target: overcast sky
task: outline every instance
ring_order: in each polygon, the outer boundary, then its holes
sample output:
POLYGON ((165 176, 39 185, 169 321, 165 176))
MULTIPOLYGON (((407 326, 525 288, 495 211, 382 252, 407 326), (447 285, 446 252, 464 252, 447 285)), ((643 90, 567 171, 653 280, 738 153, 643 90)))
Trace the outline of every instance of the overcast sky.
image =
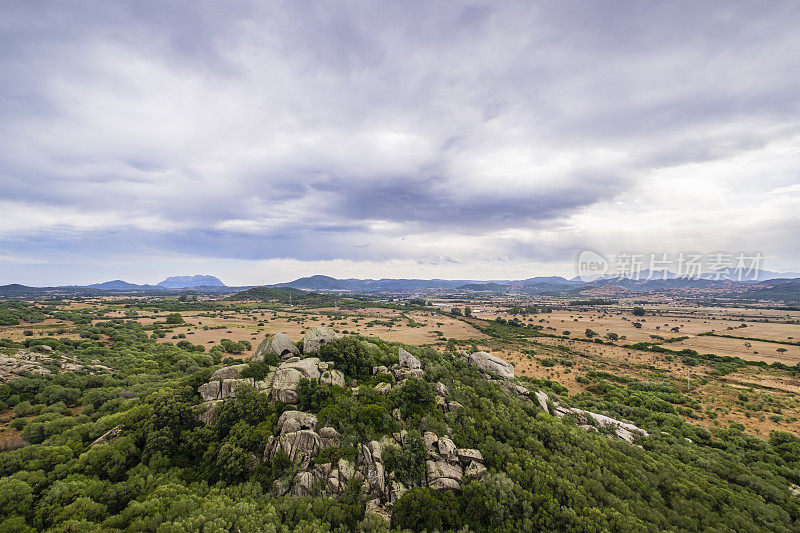
POLYGON ((800 270, 800 4, 796 2, 351 2, 50 2, 2 0, 0 16, 0 283, 52 284, 87 283, 119 278, 134 282, 157 282, 168 275, 212 273, 231 285, 276 282, 316 273, 344 277, 438 277, 472 279, 517 279, 539 274, 575 275, 574 260, 579 250, 665 252, 762 252, 771 271, 800 270))

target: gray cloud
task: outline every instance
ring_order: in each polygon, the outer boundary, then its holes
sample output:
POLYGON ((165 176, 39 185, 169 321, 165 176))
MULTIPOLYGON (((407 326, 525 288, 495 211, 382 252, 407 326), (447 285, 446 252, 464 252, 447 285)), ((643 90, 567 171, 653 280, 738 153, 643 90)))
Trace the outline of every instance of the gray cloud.
POLYGON ((460 265, 504 259, 518 269, 531 262, 568 262, 579 247, 623 248, 633 242, 708 249, 749 244, 745 224, 736 239, 727 235, 731 208, 750 218, 760 246, 788 269, 800 264, 800 251, 785 236, 795 234, 799 154, 788 148, 800 138, 800 37, 800 8, 794 2, 754 3, 402 2, 343 3, 93 2, 32 3, 6 2, 0 28, 0 136, 1 187, 0 275, 11 280, 46 281, 38 273, 26 279, 24 261, 74 265, 76 255, 97 257, 99 279, 117 262, 176 256, 193 260, 403 261, 460 265), (682 203, 673 200, 665 179, 686 193, 682 203), (654 219, 664 222, 657 228, 642 227, 654 219), (706 198, 699 208, 691 196, 706 198))

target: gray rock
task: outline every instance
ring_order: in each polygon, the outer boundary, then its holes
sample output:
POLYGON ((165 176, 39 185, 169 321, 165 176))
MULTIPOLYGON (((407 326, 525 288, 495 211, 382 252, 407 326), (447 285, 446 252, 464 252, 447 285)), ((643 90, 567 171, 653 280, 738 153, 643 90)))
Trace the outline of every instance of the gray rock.
POLYGON ((355 468, 354 464, 350 461, 344 458, 340 458, 338 464, 338 468, 340 479, 345 482, 349 481, 349 480, 354 478, 355 474, 355 468))
MULTIPOLYGON (((648 432, 632 424, 614 419, 605 415, 591 412, 576 408, 565 408, 556 404, 554 415, 560 418, 570 414, 575 415, 580 419, 587 421, 592 420, 598 425, 603 426, 612 427, 618 437, 632 444, 638 435, 649 436, 648 432)), ((579 426, 588 431, 596 431, 596 427, 592 424, 580 424, 579 426)))
POLYGON ((303 429, 316 430, 318 421, 315 415, 299 411, 285 411, 280 417, 277 423, 277 429, 279 433, 286 433, 299 431, 303 429))
POLYGON ((385 382, 381 383, 380 383, 374 387, 374 389, 378 394, 383 395, 388 395, 392 388, 391 384, 385 382))
POLYGON ((255 361, 263 361, 266 354, 273 354, 285 359, 294 355, 299 355, 299 350, 285 333, 279 333, 274 335, 269 335, 258 347, 252 358, 255 361))
POLYGON ((291 491, 294 496, 306 496, 311 494, 312 485, 315 477, 309 472, 301 472, 296 475, 293 482, 291 491))
POLYGON ((319 452, 322 448, 322 442, 318 434, 310 430, 302 430, 294 432, 284 433, 275 438, 271 438, 266 450, 265 451, 266 459, 271 461, 281 449, 285 452, 293 463, 307 465, 311 458, 319 452))
POLYGON ((331 477, 328 478, 327 483, 327 487, 330 492, 337 493, 339 492, 341 484, 338 478, 338 470, 332 471, 331 477))
POLYGON ((287 361, 281 364, 276 371, 271 386, 271 390, 272 398, 288 404, 295 404, 298 400, 298 388, 300 379, 304 378, 311 379, 319 379, 321 375, 318 368, 319 358, 308 358, 292 362, 287 361))
POLYGON ((237 365, 227 366, 219 369, 213 373, 210 379, 212 381, 216 380, 235 379, 239 378, 240 371, 249 366, 246 364, 239 364, 237 365))
POLYGON ((318 433, 322 439, 334 439, 339 437, 339 433, 336 429, 332 427, 327 426, 321 428, 318 433))
POLYGON ((217 400, 221 399, 221 381, 212 381, 201 385, 202 386, 198 387, 198 391, 201 397, 204 401, 208 401, 217 400))
POLYGON ((393 370, 392 374, 396 381, 401 381, 411 377, 415 377, 421 379, 424 377, 424 371, 421 369, 415 369, 399 368, 393 370))
POLYGON ((485 372, 493 374, 505 379, 514 379, 514 367, 509 363, 484 351, 479 351, 468 355, 468 360, 472 365, 485 372))
MULTIPOLYGON (((343 372, 339 370, 325 370, 322 374, 320 378, 320 383, 333 386, 345 387, 345 377, 343 372)), ((320 367, 325 364, 326 363, 320 363, 320 367)))
POLYGON ((430 453, 435 453, 439 450, 435 445, 438 440, 438 436, 430 431, 426 431, 423 435, 423 439, 426 447, 430 453))
POLYGON ((455 453, 464 464, 467 464, 473 461, 483 462, 482 454, 479 450, 475 449, 457 449, 455 453))
POLYGON ((430 488, 436 491, 445 491, 449 490, 454 491, 459 491, 461 488, 460 484, 457 480, 450 478, 438 478, 428 484, 430 488))
POLYGON ((464 475, 467 479, 480 479, 485 475, 487 471, 486 467, 482 464, 476 461, 472 461, 465 470, 464 475))
POLYGON ((421 369, 421 364, 419 360, 410 353, 403 348, 399 348, 398 353, 400 365, 401 367, 411 369, 421 369))
POLYGON ((440 437, 437 444, 438 446, 439 455, 443 458, 449 461, 453 461, 457 460, 456 451, 456 447, 452 440, 447 437, 440 437))
POLYGON ((209 400, 211 401, 206 401, 194 407, 194 414, 196 419, 206 425, 214 425, 218 419, 218 413, 217 406, 223 401, 219 400, 209 400))
POLYGON ((317 353, 322 345, 327 344, 339 337, 333 330, 325 327, 315 327, 308 331, 304 337, 303 346, 303 354, 310 354, 317 353))
POLYGON ((386 366, 377 366, 372 368, 372 375, 377 375, 386 374, 390 373, 386 366))
POLYGON ((450 463, 443 461, 437 461, 429 460, 426 461, 427 473, 429 483, 434 480, 441 478, 449 478, 459 480, 463 475, 463 470, 459 465, 450 463))
POLYGON ((548 401, 548 396, 545 392, 541 391, 537 391, 535 394, 540 406, 544 412, 549 414, 548 401))
POLYGON ((442 383, 438 381, 435 385, 435 389, 437 393, 438 394, 442 396, 447 396, 449 391, 447 387, 442 383))
POLYGON ((457 410, 463 407, 461 403, 455 402, 449 402, 447 405, 447 412, 452 412, 457 410))

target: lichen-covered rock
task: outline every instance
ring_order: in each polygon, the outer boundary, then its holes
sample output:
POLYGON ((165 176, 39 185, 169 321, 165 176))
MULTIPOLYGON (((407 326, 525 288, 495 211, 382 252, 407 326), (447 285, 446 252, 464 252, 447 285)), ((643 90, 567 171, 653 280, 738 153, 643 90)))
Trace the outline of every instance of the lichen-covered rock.
POLYGON ((299 411, 285 411, 278 420, 277 425, 277 429, 279 433, 285 433, 299 431, 303 429, 316 430, 318 421, 316 416, 312 414, 299 411))
POLYGON ((548 406, 548 396, 545 392, 541 391, 537 391, 535 394, 541 408, 544 412, 550 414, 548 406))
POLYGON ((485 372, 490 373, 505 379, 514 379, 514 367, 509 363, 484 351, 479 351, 468 355, 468 360, 472 365, 485 372))
POLYGON ((424 377, 424 371, 421 369, 417 369, 399 368, 392 370, 392 374, 396 381, 402 381, 408 378, 413 377, 421 379, 424 377))
MULTIPOLYGON (((322 374, 320 378, 320 383, 323 384, 333 386, 345 387, 345 377, 343 372, 339 370, 325 370, 322 374)), ((326 363, 320 362, 320 367, 326 363)))
POLYGON ((392 388, 391 384, 385 382, 381 383, 380 383, 374 387, 374 389, 378 394, 383 395, 388 395, 392 388))
POLYGON ((311 379, 319 379, 321 375, 318 366, 320 360, 317 358, 308 358, 292 362, 288 361, 283 363, 278 367, 272 380, 271 389, 272 398, 288 404, 293 404, 298 402, 298 393, 299 381, 304 378, 311 379))
POLYGON ((372 441, 367 445, 360 445, 359 459, 361 466, 362 472, 366 481, 369 485, 371 493, 380 497, 384 494, 385 488, 385 472, 381 457, 381 448, 380 443, 376 441, 372 441))
POLYGON ((334 428, 330 427, 322 427, 318 432, 322 441, 323 448, 330 447, 337 447, 341 444, 339 434, 334 428))
POLYGON ((204 401, 210 401, 217 400, 221 399, 221 381, 215 381, 217 380, 202 384, 198 389, 199 394, 204 401))
POLYGON ((463 475, 463 470, 459 465, 440 460, 440 461, 429 460, 426 461, 427 473, 429 484, 434 480, 441 478, 448 478, 456 480, 460 480, 463 475))
POLYGON ((416 369, 421 369, 421 362, 409 352, 402 348, 399 348, 398 353, 399 360, 401 368, 416 369))
POLYGON ((221 402, 221 400, 209 400, 211 401, 206 401, 194 407, 194 414, 196 419, 206 425, 211 425, 215 424, 218 418, 218 412, 217 407, 221 402))
POLYGON ((212 381, 218 380, 220 381, 228 379, 235 379, 239 378, 240 372, 249 365, 246 364, 239 364, 237 365, 227 366, 219 369, 213 373, 210 379, 212 381))
POLYGON ((251 359, 255 361, 263 361, 266 354, 273 354, 285 359, 289 357, 299 355, 300 351, 286 334, 282 333, 273 335, 269 335, 258 347, 251 359))
POLYGON ((461 461, 465 464, 467 464, 473 461, 483 462, 483 458, 482 454, 479 450, 475 449, 465 449, 461 448, 456 450, 456 454, 461 461))
POLYGON ((439 455, 444 459, 450 461, 456 461, 458 458, 456 454, 456 447, 452 440, 447 437, 440 437, 437 443, 439 455))
POLYGON ((273 460, 278 451, 284 451, 293 463, 307 465, 311 458, 317 454, 322 448, 322 442, 318 434, 311 430, 302 430, 293 432, 283 433, 276 437, 271 438, 265 451, 265 459, 269 461, 273 460))
POLYGON ((430 431, 426 431, 423 435, 423 440, 427 449, 429 453, 438 453, 438 448, 435 446, 438 440, 438 436, 430 431))
POLYGON ((464 476, 468 479, 474 480, 482 478, 486 474, 487 470, 484 465, 476 461, 472 461, 466 468, 464 472, 464 476))
POLYGON ((449 478, 438 478, 428 484, 429 488, 430 488, 436 491, 459 491, 461 488, 459 481, 455 479, 449 478))
POLYGON ((311 494, 312 485, 315 477, 309 472, 300 472, 294 478, 291 491, 294 496, 306 496, 311 494))
POLYGON ((307 355, 317 353, 322 345, 327 344, 339 337, 332 329, 324 327, 316 327, 309 330, 306 334, 303 341, 303 353, 307 355))
POLYGON ((444 397, 448 395, 448 389, 443 383, 439 382, 436 382, 434 386, 437 394, 444 397))
MULTIPOLYGON (((608 416, 576 408, 565 408, 556 404, 554 415, 561 418, 567 415, 574 415, 578 418, 588 422, 591 421, 600 426, 605 426, 614 429, 615 435, 631 444, 633 444, 638 435, 649 436, 647 431, 629 423, 614 419, 608 416)), ((579 426, 589 431, 596 431, 594 424, 583 424, 579 426)))
POLYGON ((339 437, 339 433, 336 429, 332 427, 327 426, 319 429, 318 433, 322 439, 334 439, 339 437))

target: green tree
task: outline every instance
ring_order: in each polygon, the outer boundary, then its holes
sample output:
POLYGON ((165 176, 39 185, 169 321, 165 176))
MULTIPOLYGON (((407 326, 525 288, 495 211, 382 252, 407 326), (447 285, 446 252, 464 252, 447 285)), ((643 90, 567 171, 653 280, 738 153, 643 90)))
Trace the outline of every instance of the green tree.
POLYGON ((368 377, 371 373, 372 366, 375 366, 375 360, 371 351, 367 346, 358 339, 354 337, 343 337, 335 340, 321 347, 319 352, 321 360, 328 361, 333 361, 336 367, 352 378, 361 379, 368 377))
POLYGON ((183 324, 184 320, 180 312, 174 312, 169 314, 168 314, 165 320, 165 324, 183 324))

